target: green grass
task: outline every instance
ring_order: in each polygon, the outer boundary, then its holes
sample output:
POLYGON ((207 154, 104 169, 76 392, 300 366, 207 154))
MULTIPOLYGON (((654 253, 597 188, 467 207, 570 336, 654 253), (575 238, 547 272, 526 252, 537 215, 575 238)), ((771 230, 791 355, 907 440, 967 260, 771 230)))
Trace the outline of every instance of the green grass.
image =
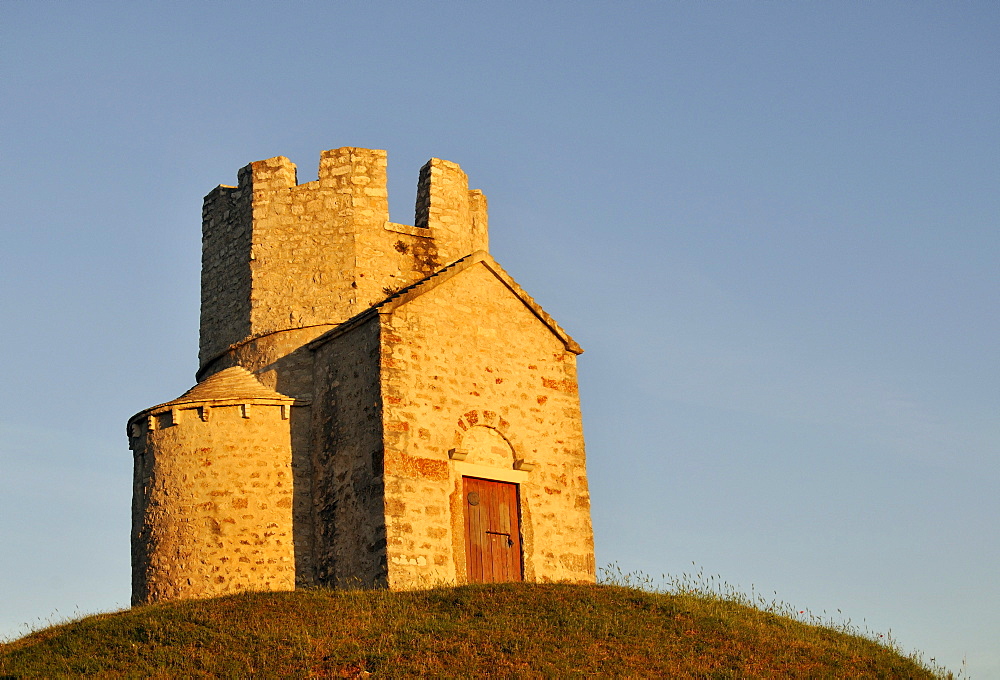
POLYGON ((630 574, 604 574, 619 585, 511 584, 445 587, 415 592, 309 590, 283 593, 254 593, 149 606, 90 617, 41 630, 0 647, 0 677, 56 677, 86 674, 110 677, 405 677, 428 676, 497 677, 569 677, 580 676, 738 678, 934 678, 951 677, 866 636, 807 623, 721 594, 683 579, 673 584, 675 592, 656 592, 630 574))

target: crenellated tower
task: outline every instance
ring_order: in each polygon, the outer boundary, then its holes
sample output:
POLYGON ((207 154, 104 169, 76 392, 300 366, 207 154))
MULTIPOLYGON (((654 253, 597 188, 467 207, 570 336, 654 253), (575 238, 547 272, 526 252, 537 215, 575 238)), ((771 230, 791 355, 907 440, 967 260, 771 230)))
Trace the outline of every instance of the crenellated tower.
POLYGON ((316 181, 298 184, 295 164, 283 156, 255 162, 238 171, 238 185, 217 187, 204 198, 198 384, 179 398, 139 412, 127 424, 134 459, 132 558, 134 603, 308 586, 415 588, 446 582, 513 580, 594 581, 593 544, 575 358, 582 350, 488 254, 487 202, 456 163, 433 158, 420 170, 413 225, 389 222, 385 151, 345 147, 322 152, 316 181))
POLYGON ((296 396, 306 396, 312 389, 296 373, 296 361, 286 359, 296 349, 394 292, 477 250, 488 250, 486 197, 479 190, 469 190, 467 176, 456 163, 433 158, 420 170, 413 226, 389 222, 385 151, 347 147, 322 152, 317 180, 298 185, 295 164, 283 156, 251 163, 238 173, 238 186, 219 186, 206 197, 203 210, 202 299, 199 379, 228 366, 241 365, 257 373, 266 385, 296 396))

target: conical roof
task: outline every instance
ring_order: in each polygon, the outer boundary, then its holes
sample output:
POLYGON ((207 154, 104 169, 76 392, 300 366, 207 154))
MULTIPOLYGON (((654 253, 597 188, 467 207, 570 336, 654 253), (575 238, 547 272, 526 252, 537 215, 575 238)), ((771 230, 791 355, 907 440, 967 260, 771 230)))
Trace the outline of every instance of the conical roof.
POLYGON ((129 419, 130 432, 133 423, 140 418, 187 404, 205 404, 212 406, 266 402, 272 405, 280 405, 302 403, 297 398, 282 394, 261 384, 255 376, 244 368, 237 366, 222 370, 206 378, 174 400, 148 408, 136 414, 129 419))
POLYGON ((293 398, 266 387, 250 372, 238 365, 215 373, 203 380, 179 397, 168 403, 172 404, 185 402, 223 400, 256 399, 281 400, 291 401, 293 398))

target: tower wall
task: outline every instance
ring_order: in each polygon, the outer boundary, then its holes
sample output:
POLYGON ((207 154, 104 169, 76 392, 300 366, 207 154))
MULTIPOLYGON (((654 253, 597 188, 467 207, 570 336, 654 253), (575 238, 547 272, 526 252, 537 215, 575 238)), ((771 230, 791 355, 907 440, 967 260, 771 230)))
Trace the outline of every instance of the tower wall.
POLYGON ((250 258, 252 239, 252 206, 250 186, 233 187, 220 185, 205 197, 203 207, 202 263, 201 278, 200 361, 202 365, 211 358, 220 354, 230 345, 250 336, 251 284, 250 258))
POLYGON ((133 605, 182 598, 210 597, 246 590, 290 590, 296 586, 294 490, 289 421, 291 405, 270 400, 245 400, 239 403, 208 402, 165 405, 137 415, 130 422, 130 443, 135 456, 133 497, 132 562, 133 605))
POLYGON ((419 228, 425 228, 435 235, 443 266, 478 250, 488 251, 485 196, 478 190, 469 191, 467 176, 456 163, 439 159, 431 159, 421 169, 418 182, 418 190, 415 211, 415 225, 419 228))
POLYGON ((255 162, 240 170, 238 187, 219 187, 206 197, 203 215, 202 305, 199 379, 237 363, 256 373, 268 367, 278 375, 260 375, 263 382, 285 393, 302 396, 312 391, 308 380, 282 379, 282 358, 319 335, 388 296, 486 244, 486 201, 481 192, 469 191, 467 177, 457 164, 434 158, 426 164, 419 176, 415 226, 389 222, 385 151, 346 147, 322 152, 317 180, 302 184, 296 183, 296 166, 283 156, 255 162))

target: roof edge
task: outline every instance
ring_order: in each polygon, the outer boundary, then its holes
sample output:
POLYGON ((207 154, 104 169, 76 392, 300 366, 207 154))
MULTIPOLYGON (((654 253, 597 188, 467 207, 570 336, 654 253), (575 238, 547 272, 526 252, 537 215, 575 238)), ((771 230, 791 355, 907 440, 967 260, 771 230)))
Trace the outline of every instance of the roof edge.
POLYGON ((453 262, 437 272, 411 285, 404 288, 320 336, 306 345, 309 349, 314 350, 326 342, 346 333, 364 323, 376 314, 389 314, 399 307, 426 293, 459 274, 478 264, 482 264, 502 283, 545 325, 563 342, 566 350, 578 355, 584 351, 580 345, 510 276, 488 252, 480 250, 453 262))
POLYGON ((278 406, 286 405, 297 406, 307 406, 312 403, 310 399, 305 399, 290 397, 284 399, 257 397, 243 397, 241 398, 229 398, 207 399, 177 400, 163 403, 141 410, 130 417, 127 421, 128 426, 139 419, 177 409, 190 409, 200 406, 219 407, 246 404, 278 406))

